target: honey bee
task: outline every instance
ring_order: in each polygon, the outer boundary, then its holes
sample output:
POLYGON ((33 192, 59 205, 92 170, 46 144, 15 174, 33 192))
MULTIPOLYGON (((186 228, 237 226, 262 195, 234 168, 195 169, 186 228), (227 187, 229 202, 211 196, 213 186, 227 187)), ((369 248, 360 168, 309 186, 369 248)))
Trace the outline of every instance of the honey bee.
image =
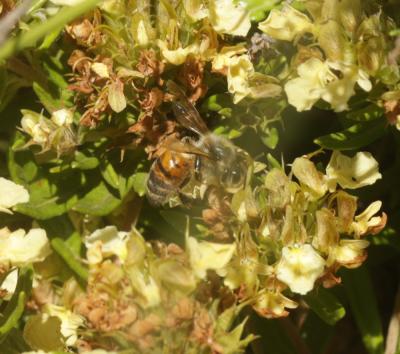
POLYGON ((172 197, 179 194, 189 181, 194 180, 198 183, 207 186, 216 186, 221 187, 229 193, 235 193, 245 185, 250 159, 249 155, 225 138, 211 133, 195 108, 190 102, 180 88, 170 80, 167 84, 169 92, 173 94, 175 99, 172 103, 173 111, 177 121, 185 128, 194 133, 196 138, 185 137, 181 139, 168 139, 162 147, 162 151, 158 158, 152 164, 147 182, 147 197, 152 205, 161 205, 165 203, 172 197))

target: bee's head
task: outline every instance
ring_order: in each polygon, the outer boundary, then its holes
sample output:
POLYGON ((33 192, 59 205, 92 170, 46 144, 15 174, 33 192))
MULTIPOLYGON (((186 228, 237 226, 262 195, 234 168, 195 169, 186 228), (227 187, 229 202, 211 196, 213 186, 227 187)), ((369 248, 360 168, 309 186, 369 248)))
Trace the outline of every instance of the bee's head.
POLYGON ((210 149, 215 159, 220 183, 228 193, 234 193, 241 189, 245 185, 249 166, 249 156, 244 151, 239 149, 228 140, 221 137, 214 137, 214 143, 210 149))

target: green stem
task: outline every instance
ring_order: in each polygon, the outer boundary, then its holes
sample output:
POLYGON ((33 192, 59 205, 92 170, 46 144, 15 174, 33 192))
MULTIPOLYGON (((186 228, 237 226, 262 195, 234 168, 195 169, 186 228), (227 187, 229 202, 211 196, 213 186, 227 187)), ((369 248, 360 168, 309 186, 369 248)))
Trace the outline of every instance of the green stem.
POLYGON ((37 24, 28 31, 22 33, 16 37, 8 39, 0 48, 0 63, 2 62, 17 52, 29 47, 33 46, 42 38, 53 31, 62 27, 69 22, 89 11, 98 4, 101 0, 86 0, 76 6, 63 8, 53 17, 46 22, 37 24))

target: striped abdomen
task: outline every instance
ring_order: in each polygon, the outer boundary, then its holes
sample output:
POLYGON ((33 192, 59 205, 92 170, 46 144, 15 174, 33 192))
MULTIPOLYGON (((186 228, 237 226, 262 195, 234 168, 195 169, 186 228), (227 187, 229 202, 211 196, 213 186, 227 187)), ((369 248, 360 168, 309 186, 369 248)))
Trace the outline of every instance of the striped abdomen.
POLYGON ((195 157, 193 155, 171 151, 166 151, 158 158, 153 163, 149 175, 147 183, 147 197, 152 204, 159 205, 164 204, 173 195, 189 180, 194 168, 195 157))

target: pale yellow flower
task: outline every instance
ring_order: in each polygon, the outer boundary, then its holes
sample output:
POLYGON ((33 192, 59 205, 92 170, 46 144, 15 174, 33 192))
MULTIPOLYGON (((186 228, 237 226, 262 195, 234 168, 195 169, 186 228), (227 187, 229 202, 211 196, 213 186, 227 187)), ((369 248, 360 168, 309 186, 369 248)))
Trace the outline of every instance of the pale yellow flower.
POLYGON ((207 17, 209 14, 208 9, 205 4, 204 1, 200 0, 183 0, 183 5, 187 14, 192 20, 197 21, 207 17))
POLYGON ((68 346, 73 346, 76 342, 78 338, 77 329, 84 324, 84 319, 80 316, 72 312, 66 308, 62 306, 58 306, 53 304, 47 304, 44 309, 44 313, 49 314, 47 315, 58 317, 61 322, 61 333, 65 339, 65 344, 68 346))
POLYGON ((104 63, 98 62, 96 62, 91 64, 91 70, 95 73, 101 78, 109 78, 110 76, 108 68, 104 63))
POLYGON ((303 245, 285 246, 282 250, 282 256, 276 268, 276 274, 277 278, 288 286, 292 292, 304 295, 313 289, 315 281, 324 273, 325 261, 312 246, 308 244, 303 245))
POLYGON ((311 58, 299 65, 297 69, 298 77, 290 80, 285 84, 284 89, 288 97, 288 102, 295 107, 299 112, 311 109, 314 104, 321 98, 323 91, 328 83, 336 79, 336 77, 326 63, 317 58, 311 58))
POLYGON ((0 176, 0 212, 10 213, 11 215, 12 211, 10 209, 20 203, 25 203, 29 201, 29 195, 26 189, 22 186, 0 176))
POLYGON ((115 226, 109 226, 97 230, 85 238, 85 245, 87 249, 87 257, 90 264, 96 264, 101 262, 105 258, 114 255, 118 256, 121 262, 125 261, 127 256, 127 252, 128 232, 119 232, 115 226))
POLYGON ((186 243, 186 247, 189 255, 190 263, 194 273, 199 279, 205 279, 207 270, 215 270, 220 276, 226 273, 225 268, 231 259, 236 249, 236 243, 228 244, 222 244, 204 241, 199 241, 193 237, 188 237, 186 243))
POLYGON ((285 309, 295 309, 298 305, 297 303, 278 292, 272 291, 264 290, 257 296, 255 302, 253 306, 256 311, 262 316, 268 318, 278 318, 287 316, 290 313, 285 309))
POLYGON ((229 0, 210 0, 209 5, 209 19, 215 31, 219 33, 240 36, 246 36, 251 26, 250 18, 247 10, 245 4, 239 1, 229 0))
POLYGON ((233 103, 237 103, 247 96, 251 94, 251 88, 249 82, 249 78, 255 71, 252 62, 247 54, 239 54, 243 52, 243 46, 236 46, 223 48, 219 54, 217 54, 213 60, 212 66, 214 71, 219 71, 227 74, 228 91, 234 95, 233 103))
POLYGON ((51 120, 60 127, 63 126, 68 126, 72 124, 73 120, 73 113, 71 110, 67 109, 61 109, 52 113, 51 120))
POLYGON ((222 72, 227 71, 228 68, 231 63, 232 58, 236 57, 234 56, 239 56, 245 53, 246 53, 247 49, 243 46, 241 45, 237 45, 235 46, 231 46, 223 47, 219 52, 213 59, 212 64, 212 69, 213 71, 222 72))
POLYGON ((383 176, 379 173, 379 164, 369 152, 359 152, 353 157, 349 157, 340 153, 339 151, 333 151, 330 161, 326 169, 326 173, 329 181, 330 190, 336 190, 336 182, 343 188, 354 189, 363 187, 374 183, 383 176))
POLYGON ((375 201, 368 206, 361 214, 355 216, 355 221, 351 224, 351 229, 357 238, 368 233, 369 231, 375 228, 379 228, 383 227, 386 220, 379 216, 374 215, 381 209, 382 205, 382 201, 375 201))
POLYGON ((168 62, 174 65, 180 65, 184 63, 186 59, 189 54, 200 54, 200 47, 198 43, 193 43, 184 48, 180 47, 173 49, 169 49, 167 43, 161 40, 157 40, 157 44, 160 49, 162 57, 168 62))
POLYGON ((365 259, 365 250, 368 246, 369 242, 365 240, 341 240, 337 246, 332 249, 328 262, 331 263, 334 261, 348 268, 354 268, 360 266, 365 259))
POLYGON ((136 301, 144 308, 148 308, 153 307, 159 305, 161 301, 161 297, 160 290, 155 280, 151 275, 143 273, 142 269, 138 266, 139 267, 131 267, 129 270, 129 274, 132 285, 140 296, 136 301))
POLYGON ((341 78, 328 82, 322 93, 321 98, 332 105, 331 106, 337 113, 348 109, 347 101, 356 93, 354 88, 356 83, 365 91, 367 92, 371 90, 372 86, 367 74, 356 66, 354 65, 347 65, 328 61, 327 63, 330 68, 341 72, 341 78))
POLYGON ((37 144, 41 144, 45 143, 48 139, 50 132, 50 130, 44 122, 46 120, 41 115, 35 112, 28 110, 20 110, 23 114, 21 121, 21 126, 24 131, 31 136, 32 140, 37 144))
POLYGON ((296 38, 307 32, 313 32, 314 26, 307 16, 290 6, 286 6, 281 10, 273 9, 265 21, 259 23, 259 29, 273 38, 281 40, 291 41, 296 38))
POLYGON ((353 65, 348 65, 336 63, 328 61, 324 62, 317 58, 311 58, 298 66, 297 71, 298 77, 290 80, 286 83, 284 88, 288 98, 288 102, 295 107, 299 111, 309 110, 320 98, 329 103, 335 111, 339 112, 347 109, 347 102, 355 92, 354 88, 356 83, 365 91, 369 91, 372 87, 372 85, 368 78, 367 74, 353 65), (340 73, 340 78, 334 74, 334 70, 340 73))
POLYGON ((61 6, 74 6, 79 4, 85 1, 83 0, 50 0, 53 4, 61 6))
POLYGON ((248 55, 242 55, 237 57, 233 57, 228 68, 227 80, 228 84, 228 91, 234 95, 233 102, 236 104, 251 93, 249 82, 249 76, 254 72, 254 68, 252 63, 248 55))
POLYGON ((326 181, 326 177, 320 172, 317 169, 313 162, 306 158, 301 157, 295 159, 292 165, 292 169, 294 176, 298 179, 302 186, 306 189, 312 199, 313 198, 318 199, 325 195, 328 190, 328 186, 326 181))
POLYGON ((7 263, 16 266, 23 266, 32 263, 43 261, 51 252, 49 242, 47 238, 45 230, 41 229, 31 229, 27 234, 23 229, 19 229, 11 233, 7 228, 0 229, 0 263, 7 263))

